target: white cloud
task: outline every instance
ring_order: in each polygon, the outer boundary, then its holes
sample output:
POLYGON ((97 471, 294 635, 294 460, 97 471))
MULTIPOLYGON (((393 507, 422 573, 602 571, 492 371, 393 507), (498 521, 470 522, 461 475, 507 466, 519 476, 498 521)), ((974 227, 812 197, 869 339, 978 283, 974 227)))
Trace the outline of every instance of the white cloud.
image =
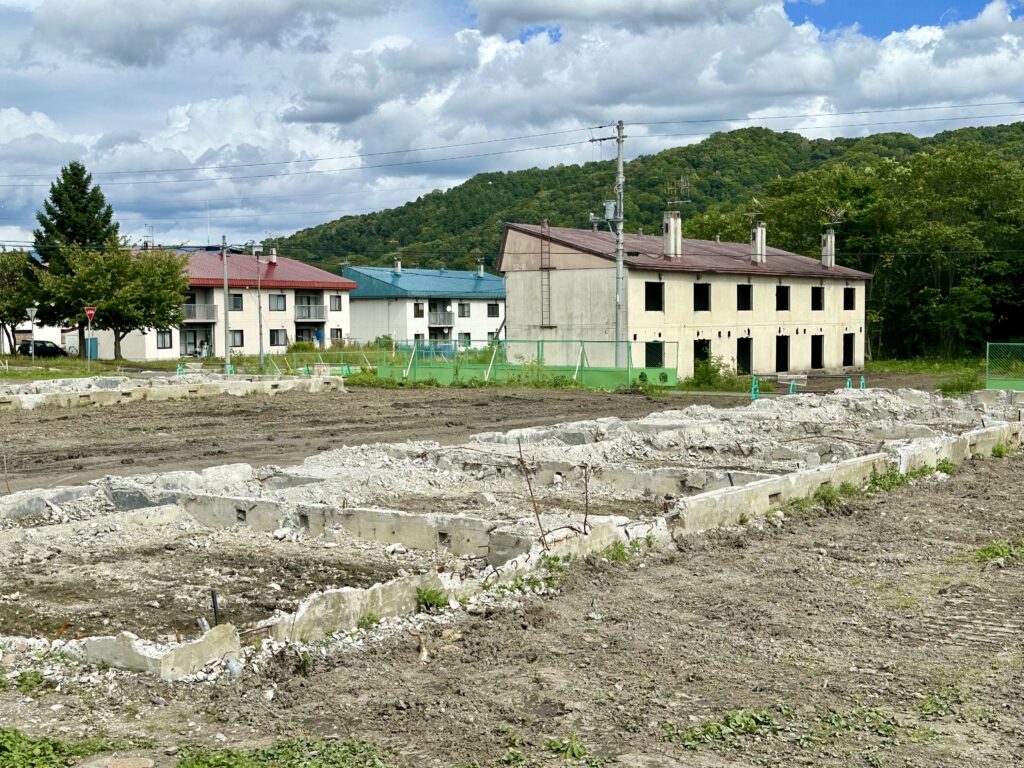
POLYGON ((44 0, 33 15, 38 40, 50 45, 78 51, 109 62, 131 65, 164 64, 175 54, 180 45, 189 42, 196 46, 223 47, 227 44, 283 46, 288 41, 315 47, 324 46, 323 34, 343 19, 356 19, 386 13, 395 4, 387 0, 171 0, 74 0, 44 0))
MULTIPOLYGON (((497 139, 627 121, 629 154, 647 153, 698 138, 651 134, 698 134, 746 124, 725 118, 792 113, 838 112, 1018 98, 1024 86, 1024 23, 1005 0, 993 0, 976 18, 939 26, 918 26, 874 40, 853 28, 830 32, 789 20, 783 0, 727 0, 718 4, 683 0, 472 0, 467 16, 450 17, 450 3, 382 5, 368 0, 227 0, 127 3, 103 0, 62 3, 46 0, 31 15, 31 26, 0 28, 0 50, 18 50, 30 35, 50 43, 25 62, 0 61, 6 95, 0 95, 0 229, 28 235, 50 178, 67 160, 84 159, 112 201, 128 233, 140 234, 148 222, 162 240, 205 240, 207 209, 212 232, 240 240, 290 232, 349 212, 393 205, 457 182, 478 171, 587 161, 601 155, 586 131, 501 143, 497 139), (558 25, 558 35, 518 36, 532 25, 558 25), (243 164, 250 167, 183 173, 167 169, 243 164), (162 174, 110 175, 106 172, 160 168, 162 174), (654 126, 641 123, 711 119, 719 122, 654 126), (489 153, 569 142, 576 144, 507 154, 489 153), (386 154, 302 163, 307 159, 363 154, 386 154), (189 183, 128 184, 183 178, 189 183), (462 143, 468 146, 426 151, 422 148, 462 143), (398 166, 393 163, 426 159, 439 162, 398 166)), ((843 129, 847 123, 932 118, 951 113, 924 112, 853 119, 841 116, 767 122, 772 127, 825 136, 887 130, 938 131, 959 122, 843 129)), ((1011 105, 988 112, 1017 112, 1011 105)))

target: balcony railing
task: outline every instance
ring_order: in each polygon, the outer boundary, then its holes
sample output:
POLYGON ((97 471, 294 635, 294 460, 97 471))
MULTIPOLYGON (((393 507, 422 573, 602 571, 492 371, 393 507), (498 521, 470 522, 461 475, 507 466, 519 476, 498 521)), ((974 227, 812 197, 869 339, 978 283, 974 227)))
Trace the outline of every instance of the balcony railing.
POLYGON ((295 321, 323 321, 326 317, 326 305, 295 305, 295 321))
POLYGON ((447 312, 441 311, 435 312, 433 311, 428 313, 429 315, 428 325, 433 326, 450 327, 454 325, 454 316, 452 312, 447 312))
POLYGON ((217 317, 217 306, 210 304, 183 304, 184 319, 187 321, 196 321, 209 322, 216 321, 217 317))

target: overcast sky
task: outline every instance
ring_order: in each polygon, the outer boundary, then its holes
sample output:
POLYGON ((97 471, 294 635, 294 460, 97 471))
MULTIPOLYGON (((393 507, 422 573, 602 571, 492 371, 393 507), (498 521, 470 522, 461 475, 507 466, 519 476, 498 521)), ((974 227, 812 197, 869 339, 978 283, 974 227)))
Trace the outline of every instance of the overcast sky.
POLYGON ((1024 17, 1017 1, 1004 0, 463 0, 0 0, 0 242, 28 241, 51 178, 70 160, 84 160, 115 208, 123 233, 140 240, 151 228, 157 242, 240 242, 293 232, 343 215, 394 206, 437 188, 447 188, 478 172, 608 159, 613 147, 587 141, 616 119, 627 121, 629 157, 692 141, 712 131, 757 124, 823 137, 903 130, 923 135, 954 127, 1024 120, 1024 103, 855 115, 835 113, 1024 100, 1024 17))

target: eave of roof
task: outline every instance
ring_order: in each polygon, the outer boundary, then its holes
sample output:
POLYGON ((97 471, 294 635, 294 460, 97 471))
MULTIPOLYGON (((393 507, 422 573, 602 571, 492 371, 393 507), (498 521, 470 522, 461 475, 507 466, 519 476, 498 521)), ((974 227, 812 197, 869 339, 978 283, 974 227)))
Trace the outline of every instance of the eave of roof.
MULTIPOLYGON (((817 260, 775 248, 766 248, 766 264, 755 264, 750 261, 748 244, 688 239, 683 239, 683 255, 677 259, 667 259, 662 253, 663 241, 661 236, 626 234, 624 240, 624 262, 628 268, 655 271, 684 271, 688 272, 867 280, 872 278, 871 274, 844 267, 825 267, 817 260)), ((551 242, 605 259, 614 260, 614 234, 606 232, 556 227, 550 227, 548 236, 551 242)), ((541 225, 506 223, 502 238, 501 251, 503 260, 508 231, 512 230, 536 237, 543 235, 541 225)), ((503 270, 503 264, 499 262, 498 268, 503 270)))

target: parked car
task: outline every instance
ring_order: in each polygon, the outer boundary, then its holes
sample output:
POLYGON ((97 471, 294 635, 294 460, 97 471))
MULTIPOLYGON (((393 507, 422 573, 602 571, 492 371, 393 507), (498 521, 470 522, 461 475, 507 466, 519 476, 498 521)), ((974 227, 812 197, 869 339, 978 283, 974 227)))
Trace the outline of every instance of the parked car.
MULTIPOLYGON (((69 355, 64 349, 51 341, 43 340, 37 340, 34 342, 35 348, 35 357, 40 358, 48 358, 65 357, 69 355)), ((17 346, 16 351, 18 355, 31 356, 33 343, 32 341, 23 341, 17 346)))

